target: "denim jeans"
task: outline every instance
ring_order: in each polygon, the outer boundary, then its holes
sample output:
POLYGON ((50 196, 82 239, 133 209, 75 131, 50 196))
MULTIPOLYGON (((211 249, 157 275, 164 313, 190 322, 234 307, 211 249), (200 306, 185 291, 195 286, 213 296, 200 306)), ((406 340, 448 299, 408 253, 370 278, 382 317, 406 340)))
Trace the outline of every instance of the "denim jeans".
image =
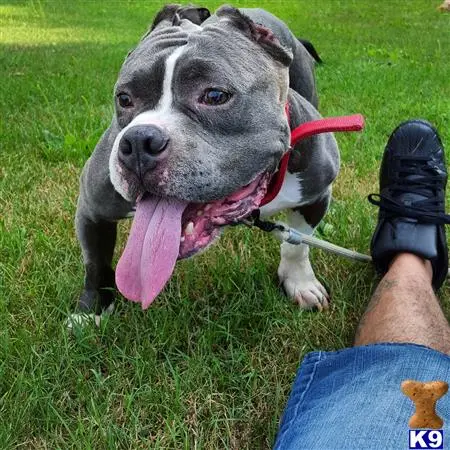
MULTIPOLYGON (((407 379, 423 381, 441 380, 450 382, 450 357, 427 347, 411 344, 391 344, 387 343, 345 349, 333 352, 313 352, 306 355, 298 371, 280 426, 274 448, 275 450, 314 449, 409 449, 409 431, 408 422, 415 410, 413 402, 400 391, 401 382, 407 379)), ((437 404, 437 414, 444 419, 444 448, 450 448, 450 393, 440 399, 437 404)))

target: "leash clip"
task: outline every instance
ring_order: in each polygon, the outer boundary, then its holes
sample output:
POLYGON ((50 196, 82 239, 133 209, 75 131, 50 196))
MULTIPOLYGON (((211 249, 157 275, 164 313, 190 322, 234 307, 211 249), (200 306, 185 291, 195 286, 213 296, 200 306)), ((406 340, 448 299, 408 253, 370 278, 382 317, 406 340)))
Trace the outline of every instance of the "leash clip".
POLYGON ((260 219, 260 210, 259 209, 252 211, 251 215, 235 223, 235 225, 242 224, 250 228, 255 227, 259 228, 263 231, 271 233, 276 230, 282 232, 287 231, 285 227, 279 223, 275 223, 270 221, 264 221, 260 219))

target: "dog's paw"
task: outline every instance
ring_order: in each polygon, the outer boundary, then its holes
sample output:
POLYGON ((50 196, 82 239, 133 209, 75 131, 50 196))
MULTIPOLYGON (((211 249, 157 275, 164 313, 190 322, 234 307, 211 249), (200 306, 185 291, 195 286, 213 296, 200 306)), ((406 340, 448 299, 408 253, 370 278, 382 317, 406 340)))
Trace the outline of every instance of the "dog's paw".
POLYGON ((108 316, 114 312, 114 303, 112 303, 105 309, 104 309, 101 315, 96 314, 92 313, 83 312, 75 313, 70 314, 66 321, 66 326, 69 331, 72 331, 77 328, 80 329, 84 328, 87 326, 95 324, 96 327, 100 327, 102 319, 106 316, 108 316))
POLYGON ((90 325, 99 323, 99 320, 95 314, 91 313, 71 313, 66 320, 66 328, 71 332, 77 329, 81 329, 86 327, 90 325))
POLYGON ((280 282, 284 289, 287 296, 304 309, 316 309, 320 311, 328 309, 330 298, 326 290, 317 279, 311 266, 309 259, 309 248, 305 245, 296 246, 285 243, 281 244, 281 257, 280 264, 278 268, 278 274, 280 282))
POLYGON ((308 258, 298 261, 293 261, 282 257, 278 271, 279 280, 284 289, 286 295, 302 308, 307 309, 316 309, 320 311, 324 309, 328 309, 330 300, 329 295, 326 290, 317 279, 313 271, 308 258))
POLYGON ((306 278, 299 277, 295 278, 287 278, 282 281, 282 284, 287 296, 293 300, 296 304, 305 309, 316 309, 320 311, 328 309, 330 300, 329 295, 321 283, 314 276, 306 278))

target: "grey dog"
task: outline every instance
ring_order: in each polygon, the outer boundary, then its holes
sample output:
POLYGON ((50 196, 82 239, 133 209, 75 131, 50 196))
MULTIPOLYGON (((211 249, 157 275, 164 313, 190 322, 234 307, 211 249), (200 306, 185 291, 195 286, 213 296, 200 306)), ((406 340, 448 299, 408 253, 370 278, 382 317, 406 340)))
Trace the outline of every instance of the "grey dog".
MULTIPOLYGON (((271 177, 290 144, 290 130, 303 123, 320 118, 314 78, 314 60, 283 22, 262 9, 236 9, 224 5, 211 16, 203 9, 170 5, 158 13, 151 29, 124 61, 115 86, 115 115, 83 169, 76 216, 76 232, 82 248, 86 273, 84 289, 79 302, 79 310, 99 314, 113 305, 115 282, 125 296, 147 307, 161 290, 171 275, 177 259, 189 257, 204 249, 218 237, 223 227, 245 217, 259 205, 271 177), (115 273, 111 266, 116 237, 117 221, 135 214, 127 245, 115 273)), ((292 150, 287 173, 280 191, 274 200, 260 209, 265 217, 287 209, 290 226, 311 234, 327 211, 331 193, 331 184, 339 171, 339 153, 333 134, 326 133, 303 140, 292 150)), ((304 308, 323 308, 328 306, 329 296, 315 276, 309 260, 308 247, 282 243, 278 275, 287 295, 304 308)))

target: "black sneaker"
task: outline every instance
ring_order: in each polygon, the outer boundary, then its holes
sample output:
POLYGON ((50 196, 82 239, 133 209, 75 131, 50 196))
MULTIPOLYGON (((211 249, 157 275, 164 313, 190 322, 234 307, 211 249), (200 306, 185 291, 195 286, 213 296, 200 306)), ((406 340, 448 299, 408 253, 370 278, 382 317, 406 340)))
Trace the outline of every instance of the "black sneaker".
POLYGON ((380 207, 378 221, 371 243, 371 252, 375 268, 382 274, 386 273, 393 257, 400 252, 412 253, 431 261, 433 272, 433 287, 437 290, 445 280, 448 270, 448 252, 444 224, 450 224, 450 216, 445 214, 445 191, 447 180, 447 173, 443 145, 437 132, 428 122, 421 120, 412 120, 403 123, 397 127, 391 135, 385 149, 380 171, 380 194, 371 194, 368 198, 371 203, 380 207))

